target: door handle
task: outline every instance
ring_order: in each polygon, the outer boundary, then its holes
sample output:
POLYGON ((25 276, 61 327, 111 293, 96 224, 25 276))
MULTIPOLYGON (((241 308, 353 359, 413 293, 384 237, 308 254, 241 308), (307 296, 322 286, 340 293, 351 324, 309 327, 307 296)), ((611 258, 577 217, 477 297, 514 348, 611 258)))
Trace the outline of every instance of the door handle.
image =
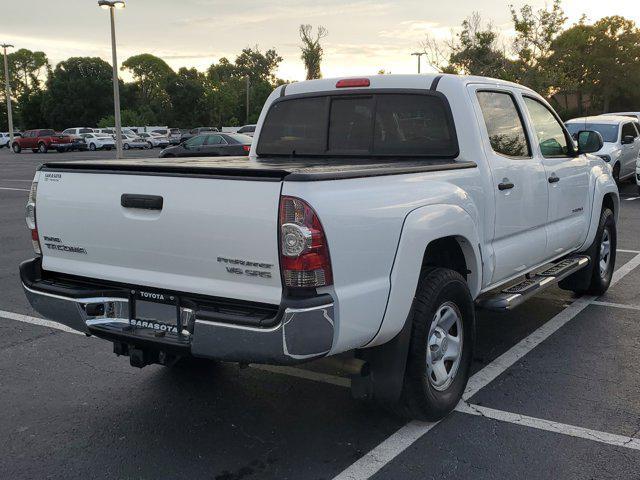
POLYGON ((560 178, 558 176, 554 175, 550 176, 548 179, 549 184, 550 183, 556 183, 560 181, 560 178))
POLYGON ((163 206, 163 196, 135 194, 123 194, 121 197, 121 206, 127 208, 132 208, 148 210, 162 210, 163 206))
POLYGON ((509 182, 503 182, 499 184, 498 185, 498 189, 501 191, 510 189, 514 188, 515 185, 513 183, 509 182))

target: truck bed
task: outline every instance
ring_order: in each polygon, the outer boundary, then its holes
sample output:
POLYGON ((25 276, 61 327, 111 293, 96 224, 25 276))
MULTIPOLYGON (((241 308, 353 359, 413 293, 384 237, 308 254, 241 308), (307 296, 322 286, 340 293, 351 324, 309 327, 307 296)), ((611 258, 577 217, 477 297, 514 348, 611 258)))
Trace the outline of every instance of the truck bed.
POLYGON ((101 174, 112 172, 120 174, 145 175, 182 175, 198 177, 202 176, 229 179, 235 178, 268 181, 309 181, 332 180, 460 169, 477 167, 474 162, 445 159, 421 159, 387 158, 378 160, 366 159, 333 158, 327 157, 319 158, 305 157, 285 158, 279 157, 250 160, 245 157, 163 159, 139 159, 96 161, 49 162, 39 168, 44 171, 71 171, 87 173, 96 172, 101 174))

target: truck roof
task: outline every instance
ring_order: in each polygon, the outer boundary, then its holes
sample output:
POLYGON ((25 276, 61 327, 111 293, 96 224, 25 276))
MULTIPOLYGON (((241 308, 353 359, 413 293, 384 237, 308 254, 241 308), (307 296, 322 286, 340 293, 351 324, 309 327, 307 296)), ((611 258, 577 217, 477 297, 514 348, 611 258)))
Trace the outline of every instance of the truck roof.
POLYGON ((383 75, 363 75, 359 77, 345 77, 327 78, 297 82, 285 85, 280 90, 285 89, 286 95, 301 94, 335 90, 337 81, 348 79, 365 78, 370 81, 369 87, 364 87, 362 90, 380 88, 409 89, 430 89, 436 80, 441 84, 457 85, 461 87, 471 84, 484 84, 496 86, 507 86, 534 92, 527 87, 508 81, 488 77, 435 73, 425 74, 405 74, 383 75))

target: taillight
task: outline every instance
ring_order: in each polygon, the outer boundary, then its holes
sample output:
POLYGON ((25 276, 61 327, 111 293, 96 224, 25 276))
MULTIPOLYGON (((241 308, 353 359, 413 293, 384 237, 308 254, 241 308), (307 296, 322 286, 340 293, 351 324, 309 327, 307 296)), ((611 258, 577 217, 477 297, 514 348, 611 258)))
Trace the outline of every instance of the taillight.
POLYGON ((282 195, 280 205, 279 219, 280 229, 280 252, 282 275, 285 287, 319 287, 333 284, 333 282, 329 251, 323 228, 317 215, 313 209, 301 199, 282 195))
POLYGON ((251 147, 249 146, 251 145, 243 145, 243 150, 246 152, 250 152, 251 147))
POLYGON ((39 237, 36 218, 36 207, 37 185, 37 174, 36 177, 32 183, 26 207, 25 218, 26 216, 26 223, 31 232, 32 245, 34 250, 37 255, 41 255, 41 249, 39 241, 39 237))

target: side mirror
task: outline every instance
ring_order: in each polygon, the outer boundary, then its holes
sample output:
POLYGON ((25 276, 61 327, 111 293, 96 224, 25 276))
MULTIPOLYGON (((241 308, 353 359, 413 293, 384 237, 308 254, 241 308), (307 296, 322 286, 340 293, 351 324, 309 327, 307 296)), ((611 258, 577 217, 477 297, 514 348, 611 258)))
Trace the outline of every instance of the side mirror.
POLYGON ((623 145, 632 144, 634 141, 635 140, 633 136, 629 135, 627 135, 622 138, 622 142, 621 142, 623 145))
POLYGON ((578 154, 594 153, 598 151, 602 148, 604 144, 603 139, 600 133, 596 131, 585 130, 578 132, 578 154))

